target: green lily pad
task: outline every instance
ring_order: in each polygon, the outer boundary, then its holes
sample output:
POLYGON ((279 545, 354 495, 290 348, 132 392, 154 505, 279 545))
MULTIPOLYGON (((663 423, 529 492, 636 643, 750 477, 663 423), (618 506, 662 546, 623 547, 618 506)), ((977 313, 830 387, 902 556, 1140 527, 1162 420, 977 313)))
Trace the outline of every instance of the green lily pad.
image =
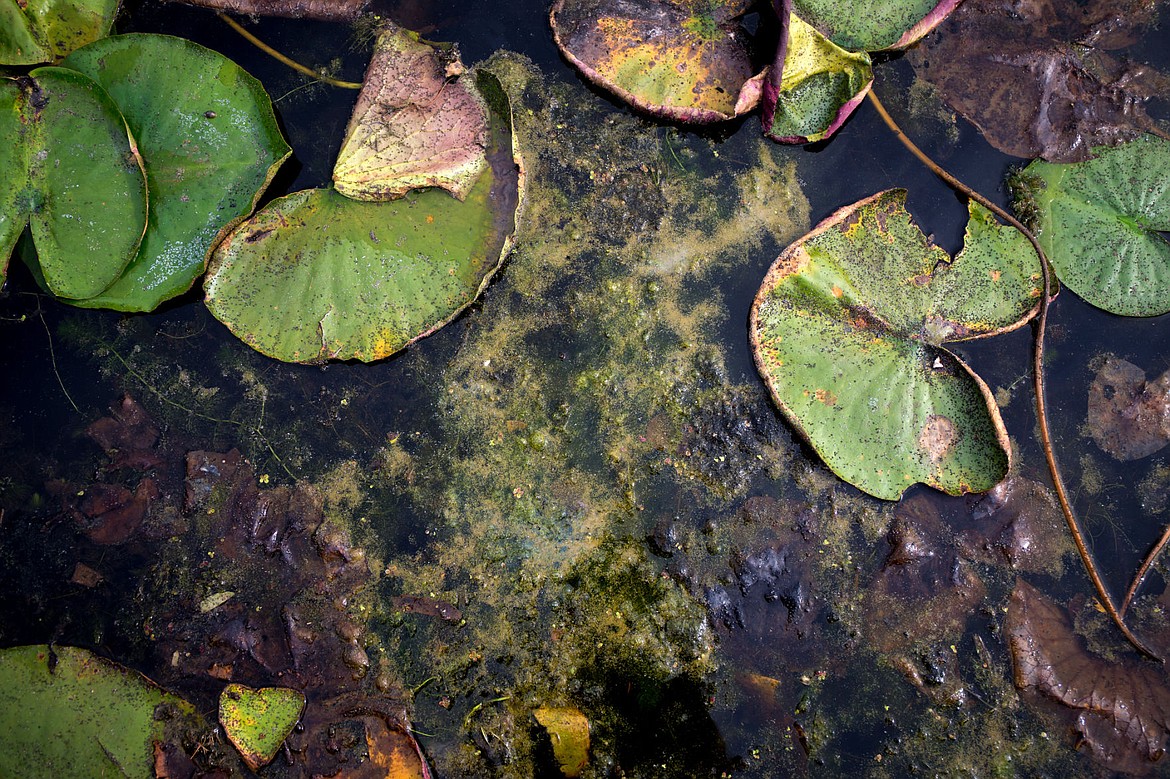
POLYGON ((203 273, 214 244, 251 212, 278 168, 291 153, 278 128, 270 100, 259 82, 223 55, 183 39, 154 34, 129 34, 102 39, 71 54, 62 64, 100 82, 121 109, 144 158, 150 195, 150 223, 136 256, 115 282, 99 294, 71 302, 78 306, 110 308, 123 311, 147 311, 188 290, 203 273))
POLYGON ((1010 453, 1002 419, 986 385, 964 363, 941 346, 944 342, 983 337, 1018 327, 1035 313, 1039 298, 1039 260, 1022 234, 999 225, 987 211, 972 201, 965 247, 953 260, 924 236, 904 208, 905 191, 889 190, 838 211, 782 253, 767 274, 753 305, 750 330, 756 363, 781 411, 835 473, 864 491, 884 499, 897 499, 908 486, 920 481, 952 494, 985 491, 1000 481, 1008 470, 1010 453))
POLYGON ((299 720, 305 705, 305 696, 298 690, 274 687, 253 689, 240 684, 229 684, 221 694, 219 704, 219 719, 225 733, 249 767, 254 771, 271 762, 299 720))
MULTIPOLYGON (((384 358, 445 325, 476 298, 499 267, 510 246, 523 183, 512 149, 509 119, 504 112, 492 116, 488 166, 462 202, 442 189, 426 189, 386 203, 354 201, 330 189, 305 190, 274 201, 234 231, 217 249, 205 282, 207 305, 237 336, 260 352, 284 361, 315 363, 331 359, 375 360, 384 358)), ((505 97, 495 77, 481 70, 475 74, 478 90, 488 93, 487 105, 506 111, 505 97)))
POLYGON ((28 180, 28 160, 21 139, 24 131, 19 111, 21 92, 15 81, 0 80, 0 138, 14 139, 12 143, 0 142, 0 284, 3 281, 13 249, 27 222, 27 216, 19 204, 28 180))
POLYGON ((383 201, 399 197, 412 189, 428 186, 441 186, 462 200, 486 167, 484 153, 488 130, 488 109, 478 91, 461 78, 452 77, 464 71, 457 55, 441 57, 435 47, 419 40, 417 35, 391 24, 380 33, 333 172, 334 188, 341 194, 360 200, 383 201))
POLYGON ((1089 303, 1112 313, 1128 316, 1153 316, 1170 312, 1170 245, 1160 231, 1170 231, 1170 141, 1146 134, 1116 148, 1096 148, 1097 157, 1083 162, 1061 164, 1036 161, 1028 165, 1015 182, 1015 208, 1032 222, 1038 238, 1061 282, 1089 303))
POLYGON ((943 21, 959 4, 960 0, 865 0, 861 2, 843 2, 839 0, 792 0, 795 11, 836 44, 850 51, 875 51, 905 48, 921 38, 943 21))
POLYGON ((8 231, 17 223, 30 222, 39 266, 37 270, 51 293, 63 298, 86 298, 100 293, 114 281, 134 256, 146 228, 147 190, 141 158, 118 109, 102 87, 84 75, 61 67, 43 67, 30 72, 13 98, 22 125, 16 136, 21 147, 16 153, 26 155, 28 176, 5 219, 13 219, 8 231))
POLYGON ((28 65, 50 62, 65 56, 71 51, 106 35, 109 31, 118 9, 119 0, 25 0, 0 0, 0 65, 28 65))
POLYGON ((759 97, 758 83, 752 80, 752 68, 739 18, 750 8, 750 0, 556 0, 549 14, 555 40, 565 57, 589 79, 630 104, 655 115, 679 121, 699 123, 726 120, 753 109, 759 97))
POLYGON ((790 14, 778 55, 779 64, 770 71, 763 89, 763 121, 765 133, 775 140, 788 143, 805 143, 818 141, 828 137, 838 129, 865 97, 874 81, 870 57, 864 52, 854 54, 842 49, 794 14, 790 14))
POLYGON ((167 693, 139 674, 77 648, 38 646, 0 649, 0 765, 0 776, 54 779, 97 777, 154 777, 156 743, 181 743, 180 729, 195 734, 205 729, 193 706, 177 696, 167 693))

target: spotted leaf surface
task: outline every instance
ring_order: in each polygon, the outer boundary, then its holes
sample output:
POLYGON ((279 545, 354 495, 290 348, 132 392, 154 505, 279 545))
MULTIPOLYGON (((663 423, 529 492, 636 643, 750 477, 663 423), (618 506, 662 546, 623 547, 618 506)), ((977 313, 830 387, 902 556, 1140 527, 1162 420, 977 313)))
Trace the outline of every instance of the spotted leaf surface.
POLYGON ((119 5, 118 0, 0 0, 0 65, 29 65, 54 61, 66 55, 73 50, 108 34, 119 5))
POLYGON ((589 79, 639 109, 673 120, 701 123, 725 120, 752 109, 758 100, 758 82, 751 81, 752 69, 746 45, 746 33, 738 22, 751 3, 737 0, 556 0, 550 14, 555 41, 567 59, 589 79))
POLYGON ((456 55, 453 59, 444 58, 434 46, 420 41, 416 35, 393 25, 381 32, 332 174, 335 187, 341 194, 361 200, 382 201, 399 197, 412 189, 427 186, 443 187, 462 200, 486 166, 484 155, 488 130, 488 109, 472 80, 457 76, 464 70, 456 55))
POLYGON ((1084 162, 1061 164, 1036 161, 1026 167, 1019 181, 1015 208, 1033 221, 1039 240, 1062 283, 1091 304, 1112 313, 1128 316, 1153 316, 1170 312, 1170 246, 1162 233, 1170 230, 1170 142, 1147 134, 1116 148, 1097 149, 1098 157, 1084 162))
POLYGON ((851 53, 836 45, 794 14, 789 14, 789 23, 782 34, 786 37, 781 64, 770 71, 763 93, 763 122, 766 134, 775 140, 788 143, 805 143, 819 141, 832 135, 845 121, 865 96, 872 84, 873 76, 870 58, 866 53, 851 53))
POLYGON ((0 139, 12 139, 12 142, 0 142, 0 284, 4 280, 9 259, 16 243, 27 222, 27 213, 21 203, 28 181, 28 154, 24 144, 19 141, 24 131, 20 116, 21 90, 14 81, 0 81, 0 139))
POLYGON ((862 2, 842 2, 838 0, 793 0, 795 11, 838 45, 851 51, 874 51, 905 48, 921 38, 945 19, 959 4, 960 0, 866 0, 862 2))
MULTIPOLYGON (((240 338, 262 353, 284 361, 313 363, 333 359, 378 360, 441 328, 476 298, 498 268, 510 245, 523 182, 513 154, 506 117, 493 117, 493 139, 487 156, 488 166, 462 202, 442 189, 428 188, 382 204, 349 199, 330 189, 306 190, 275 200, 239 227, 216 249, 205 283, 207 306, 240 338)), ((500 100, 504 96, 493 76, 479 72, 481 89, 493 84, 500 100)))
POLYGON ((282 162, 292 153, 277 127, 270 100, 260 83, 223 55, 183 39, 160 35, 134 34, 105 38, 71 54, 63 64, 98 81, 119 106, 135 138, 145 164, 149 194, 150 223, 135 257, 112 285, 96 296, 74 301, 76 305, 146 312, 189 289, 204 271, 214 243, 251 211, 282 162))
POLYGON ((964 250, 953 259, 924 236, 905 211, 905 191, 892 189, 841 209, 784 251, 769 270, 752 307, 750 331, 756 363, 780 409, 839 476, 874 496, 896 500, 909 485, 920 481, 952 494, 985 491, 1003 479, 1010 461, 1007 437, 997 408, 985 384, 963 362, 942 347, 943 342, 990 335, 1017 327, 1035 313, 1038 300, 1034 277, 1039 270, 1038 259, 1022 237, 999 225, 980 207, 973 203, 964 250))
POLYGON ((225 733, 250 768, 254 771, 271 762, 296 725, 305 706, 305 696, 300 691, 288 688, 272 687, 253 689, 241 684, 229 684, 221 694, 219 704, 219 719, 225 733))

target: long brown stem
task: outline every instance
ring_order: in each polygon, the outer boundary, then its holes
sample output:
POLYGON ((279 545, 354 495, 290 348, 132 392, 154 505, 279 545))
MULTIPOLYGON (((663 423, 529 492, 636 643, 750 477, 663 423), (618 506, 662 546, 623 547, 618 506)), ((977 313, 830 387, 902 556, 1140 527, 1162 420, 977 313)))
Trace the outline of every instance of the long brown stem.
POLYGON ((937 176, 967 197, 981 204, 1005 222, 1020 231, 1032 245, 1040 260, 1042 280, 1042 294, 1037 314, 1033 355, 1033 381, 1041 443, 1057 498, 1085 569, 1107 614, 1130 643, 1143 654, 1158 661, 1163 659, 1138 639, 1125 624, 1097 569, 1073 511, 1055 455, 1049 430, 1043 366, 1045 333, 1052 286, 1049 264, 1045 254, 1033 233, 1012 215, 941 168, 910 140, 894 121, 872 88, 867 95, 883 120, 904 146, 937 176))
POLYGON ((1170 541, 1170 525, 1167 525, 1161 537, 1143 561, 1133 579, 1120 608, 1120 615, 1124 616, 1132 600, 1135 596, 1149 570, 1170 541))
POLYGON ((336 87, 352 89, 361 89, 362 83, 338 80, 318 72, 292 59, 269 46, 255 36, 233 19, 222 12, 217 12, 217 16, 247 40, 262 51, 289 67, 314 79, 336 87))

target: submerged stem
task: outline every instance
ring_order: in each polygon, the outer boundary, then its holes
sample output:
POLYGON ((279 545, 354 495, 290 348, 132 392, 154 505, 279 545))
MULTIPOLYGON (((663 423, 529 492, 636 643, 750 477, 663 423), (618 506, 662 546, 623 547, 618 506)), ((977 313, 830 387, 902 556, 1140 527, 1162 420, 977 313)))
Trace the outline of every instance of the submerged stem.
POLYGON ((1120 613, 1123 617, 1150 569, 1170 541, 1170 525, 1167 525, 1158 541, 1143 561, 1133 579, 1120 608, 1120 613))
POLYGON ((1162 661, 1160 657, 1139 640, 1125 624, 1097 569, 1071 506, 1051 441, 1047 415, 1046 393, 1043 368, 1045 332, 1052 289, 1051 273, 1047 258, 1033 233, 1016 218, 981 194, 964 184, 933 161, 898 127, 872 88, 867 95, 883 120, 904 146, 936 175, 950 186, 994 213, 998 217, 1018 230, 1028 239, 1040 259, 1042 282, 1042 294, 1036 316, 1033 358, 1033 380, 1038 422, 1042 447, 1059 504, 1087 574, 1103 607, 1123 635, 1138 651, 1152 659, 1162 661))
POLYGON ((222 12, 217 12, 217 16, 231 27, 244 38, 262 51, 289 67, 311 78, 336 87, 352 89, 361 89, 362 83, 339 80, 323 74, 299 63, 269 46, 255 36, 233 19, 222 12))

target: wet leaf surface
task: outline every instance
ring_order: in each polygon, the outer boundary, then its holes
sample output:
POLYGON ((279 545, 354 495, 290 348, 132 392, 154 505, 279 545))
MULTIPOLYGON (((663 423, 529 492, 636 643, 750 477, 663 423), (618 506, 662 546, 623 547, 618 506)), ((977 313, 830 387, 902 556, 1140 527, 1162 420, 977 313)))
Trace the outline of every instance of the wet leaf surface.
POLYGON ((752 109, 758 96, 758 84, 749 82, 753 74, 744 31, 738 21, 751 5, 744 0, 637 0, 617 2, 613 0, 559 0, 553 5, 550 16, 555 39, 564 56, 588 78, 637 108, 668 119, 699 123, 726 120, 752 109))
POLYGON ((1055 163, 1087 160, 1093 147, 1122 143, 1153 127, 1142 105, 1148 97, 1166 92, 1167 79, 1146 66, 1128 64, 1105 53, 1130 43, 1155 19, 1157 4, 1146 0, 1098 1, 1065 4, 1051 0, 966 0, 936 32, 908 55, 920 77, 937 87, 951 106, 978 127, 988 141, 999 150, 1023 158, 1041 157, 1055 163))
POLYGON ((1006 475, 1009 450, 997 407, 984 383, 940 344, 1012 329, 1030 317, 1036 308, 1038 260, 1017 231, 1002 227, 973 203, 964 250, 952 260, 921 233, 904 208, 905 191, 891 190, 842 209, 783 252, 766 275, 753 305, 750 328, 756 363, 782 411, 836 474, 863 490, 883 499, 895 499, 912 483, 923 482, 952 494, 987 490, 1006 475))
POLYGON ((254 771, 271 762, 295 727, 304 709, 306 697, 297 690, 278 687, 268 687, 257 689, 234 683, 224 688, 219 701, 219 721, 226 735, 239 752, 248 766, 254 771))
POLYGON ((419 40, 417 35, 391 24, 379 33, 368 70, 334 167, 333 179, 336 190, 347 197, 370 201, 392 200, 420 187, 442 187, 463 201, 487 166, 488 112, 484 97, 472 85, 474 74, 463 78, 464 69, 456 50, 443 51, 419 40))
POLYGON ((836 44, 850 51, 874 51, 905 48, 924 36, 947 17, 959 4, 959 0, 869 0, 865 2, 841 2, 837 0, 793 0, 793 10, 836 44))
POLYGON ((573 707, 562 707, 542 706, 533 711, 533 716, 546 732, 550 740, 554 756, 561 773, 567 779, 577 779, 588 764, 590 734, 588 720, 581 711, 573 707))
POLYGON ((65 56, 73 50, 108 34, 119 7, 119 0, 35 0, 31 2, 16 0, 0 0, 0 65, 30 65, 53 61, 65 56))
POLYGON ((52 779, 63 777, 152 777, 156 750, 164 744, 181 752, 181 744, 188 743, 206 728, 190 703, 161 689, 141 675, 81 648, 36 645, 0 649, 0 726, 4 733, 0 750, 0 771, 4 776, 52 779))
POLYGON ((1034 161, 1013 179, 1013 208, 1031 221, 1038 239, 1061 282, 1086 301, 1109 312, 1127 316, 1154 316, 1170 312, 1170 246, 1163 233, 1170 229, 1170 140, 1146 134, 1115 148, 1099 149, 1097 158, 1078 163, 1062 164, 1034 161))
POLYGON ((132 34, 105 38, 72 53, 63 64, 86 75, 101 84, 121 110, 144 160, 149 191, 149 224, 136 256, 112 285, 97 295, 78 301, 76 305, 145 312, 190 289, 205 269, 213 244, 251 211, 278 168, 292 154, 277 126, 271 103, 260 83, 225 56, 188 41, 164 35, 132 34))
POLYGON ((1161 450, 1170 440, 1170 370, 1155 379, 1148 381, 1144 371, 1132 363, 1116 357, 1108 357, 1097 371, 1089 390, 1088 403, 1088 429, 1097 445, 1119 460, 1126 461, 1142 458, 1161 450))
POLYGON ((781 34, 787 39, 779 46, 785 57, 767 73, 763 89, 762 117, 765 133, 775 140, 787 143, 806 143, 822 140, 833 134, 849 117, 871 87, 873 78, 870 56, 864 52, 852 53, 841 48, 793 13, 781 34))
POLYGON ((1138 775, 1149 773, 1164 754, 1170 718, 1170 689, 1160 668, 1134 661, 1110 661, 1089 652, 1074 631, 1066 612, 1025 581, 1019 579, 1012 594, 1005 626, 1015 668, 1016 686, 1057 704, 1061 718, 1071 723, 1077 746, 1109 769, 1138 775))
POLYGON ((169 0, 167 1, 215 9, 248 16, 269 16, 342 22, 351 22, 357 19, 369 4, 370 0, 169 0))

